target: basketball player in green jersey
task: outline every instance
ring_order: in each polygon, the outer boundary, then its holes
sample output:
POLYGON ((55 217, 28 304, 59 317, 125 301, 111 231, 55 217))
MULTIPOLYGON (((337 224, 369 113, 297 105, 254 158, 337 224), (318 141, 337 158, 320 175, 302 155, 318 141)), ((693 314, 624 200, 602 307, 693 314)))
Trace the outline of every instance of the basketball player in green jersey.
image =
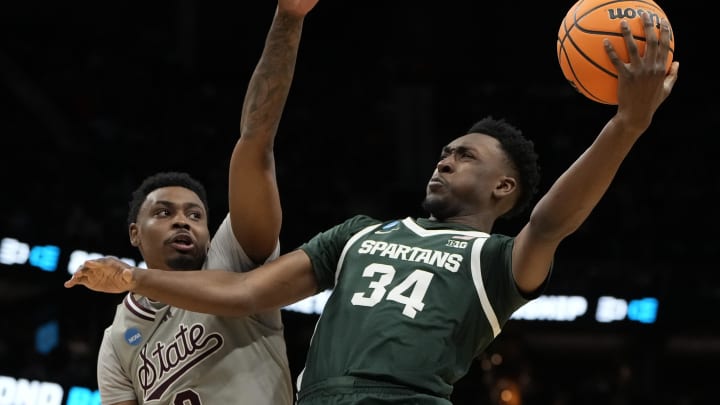
POLYGON ((609 187, 623 160, 650 124, 657 109, 670 94, 677 78, 679 63, 674 61, 669 72, 664 67, 669 51, 669 25, 663 20, 659 39, 647 14, 642 16, 648 44, 642 56, 625 22, 620 23, 630 62, 621 61, 611 44, 605 48, 618 72, 619 101, 616 112, 585 152, 560 176, 532 210, 529 221, 515 237, 490 233, 497 218, 517 213, 530 202, 538 182, 535 151, 517 129, 503 120, 489 118, 478 121, 467 133, 446 145, 427 185, 424 206, 431 215, 426 219, 403 218, 384 222, 360 215, 319 234, 307 243, 252 272, 240 274, 212 270, 175 273, 137 269, 111 257, 87 262, 65 283, 67 288, 79 284, 95 290, 113 293, 131 291, 149 294, 176 305, 201 312, 240 316, 290 304, 326 288, 334 289, 317 323, 303 371, 298 380, 298 404, 448 404, 454 383, 467 372, 473 360, 499 333, 513 312, 540 294, 549 278, 557 246, 580 227, 609 187))
MULTIPOLYGON (((209 267, 248 271, 278 256, 282 213, 275 176, 273 145, 276 132, 292 79, 304 17, 318 0, 279 0, 262 55, 250 80, 241 115, 240 136, 232 153, 229 176, 229 212, 210 241, 207 198, 204 187, 186 173, 164 172, 148 177, 133 194, 128 217, 130 240, 140 251, 148 266, 173 272, 209 267)), ((106 329, 98 355, 97 376, 102 404, 210 404, 289 405, 293 403, 293 387, 286 351, 283 326, 279 309, 256 311, 246 317, 221 317, 172 307, 153 294, 130 294, 118 305, 113 323, 106 329)), ((185 289, 196 288, 190 284, 185 289)))

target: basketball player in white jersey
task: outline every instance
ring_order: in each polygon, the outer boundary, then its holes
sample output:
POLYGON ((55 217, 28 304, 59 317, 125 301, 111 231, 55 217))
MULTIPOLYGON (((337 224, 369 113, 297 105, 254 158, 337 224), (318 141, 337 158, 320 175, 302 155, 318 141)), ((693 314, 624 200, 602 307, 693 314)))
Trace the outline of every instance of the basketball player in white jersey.
MULTIPOLYGON (((304 17, 318 0, 279 0, 262 55, 249 83, 242 110, 239 139, 232 153, 229 176, 229 212, 211 240, 208 225, 208 205, 204 187, 186 173, 164 172, 148 177, 133 194, 128 217, 130 240, 140 251, 148 267, 176 271, 204 268, 223 268, 246 272, 277 257, 282 214, 275 174, 273 149, 274 139, 292 80, 304 17)), ((219 404, 288 405, 293 403, 292 381, 287 358, 280 310, 273 310, 242 317, 221 317, 193 312, 170 306, 146 296, 131 293, 118 305, 114 321, 105 331, 98 358, 97 375, 102 404, 219 404)))

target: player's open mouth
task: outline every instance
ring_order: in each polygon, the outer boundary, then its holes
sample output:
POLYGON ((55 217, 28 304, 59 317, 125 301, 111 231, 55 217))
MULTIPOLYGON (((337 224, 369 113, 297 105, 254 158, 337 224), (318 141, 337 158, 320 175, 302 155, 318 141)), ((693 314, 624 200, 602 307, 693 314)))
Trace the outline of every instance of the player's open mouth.
POLYGON ((170 240, 170 245, 175 249, 181 251, 188 251, 193 249, 194 243, 193 239, 190 235, 185 233, 180 234, 176 235, 170 240))

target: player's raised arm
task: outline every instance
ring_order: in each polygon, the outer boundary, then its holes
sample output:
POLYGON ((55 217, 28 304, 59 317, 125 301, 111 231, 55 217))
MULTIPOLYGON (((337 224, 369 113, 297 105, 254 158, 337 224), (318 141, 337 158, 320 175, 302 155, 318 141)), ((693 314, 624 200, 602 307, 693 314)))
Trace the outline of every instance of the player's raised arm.
POLYGON ((262 263, 272 252, 278 240, 282 218, 281 206, 275 173, 275 165, 273 152, 274 140, 293 77, 304 17, 314 7, 318 0, 279 0, 275 15, 266 39, 264 50, 250 80, 242 108, 240 127, 240 137, 231 155, 229 178, 229 205, 232 227, 236 238, 249 256, 257 263, 262 263))
POLYGON ((642 14, 647 46, 645 54, 641 56, 626 22, 622 22, 622 32, 630 58, 629 64, 621 61, 610 43, 606 41, 606 50, 618 71, 618 105, 616 113, 604 127, 591 145, 557 180, 533 209, 528 223, 517 236, 513 252, 513 272, 517 283, 523 291, 532 291, 538 288, 545 279, 557 246, 566 237, 577 230, 586 219, 607 190, 623 161, 636 141, 650 125, 653 115, 670 93, 677 78, 679 63, 674 61, 669 72, 665 69, 668 55, 670 31, 667 21, 663 21, 659 41, 648 14, 642 14))

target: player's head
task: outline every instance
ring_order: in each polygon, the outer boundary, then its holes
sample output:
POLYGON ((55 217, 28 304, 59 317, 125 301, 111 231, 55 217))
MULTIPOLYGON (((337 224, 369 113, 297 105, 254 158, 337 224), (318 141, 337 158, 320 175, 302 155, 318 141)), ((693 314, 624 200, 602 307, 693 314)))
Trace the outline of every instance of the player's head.
POLYGON ((138 247, 149 267, 154 268, 181 270, 199 269, 204 262, 210 238, 208 226, 208 204, 206 191, 203 185, 186 173, 178 172, 160 172, 146 178, 133 193, 130 201, 127 221, 132 245, 138 247))
POLYGON ((510 218, 524 211, 530 205, 539 185, 540 174, 533 142, 525 138, 520 130, 502 119, 486 117, 472 125, 467 134, 456 139, 444 147, 432 177, 426 188, 426 195, 423 206, 432 216, 439 220, 461 216, 489 215, 493 220, 501 217, 510 218))

